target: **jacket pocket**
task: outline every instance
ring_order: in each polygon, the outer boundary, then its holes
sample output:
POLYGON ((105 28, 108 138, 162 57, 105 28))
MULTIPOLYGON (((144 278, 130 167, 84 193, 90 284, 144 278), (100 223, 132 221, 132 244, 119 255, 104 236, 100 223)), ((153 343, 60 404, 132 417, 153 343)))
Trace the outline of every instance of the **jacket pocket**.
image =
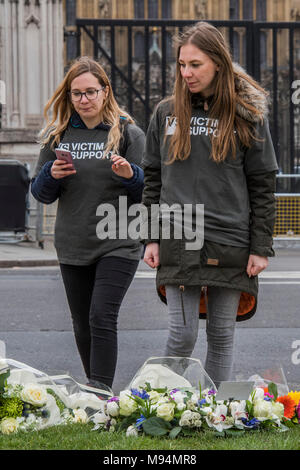
POLYGON ((204 267, 236 268, 246 268, 248 262, 249 256, 249 247, 239 247, 221 244, 209 241, 205 241, 200 255, 201 265, 204 267))
POLYGON ((178 239, 167 239, 161 238, 160 241, 160 250, 159 248, 160 264, 163 266, 180 266, 182 259, 182 240, 178 239))

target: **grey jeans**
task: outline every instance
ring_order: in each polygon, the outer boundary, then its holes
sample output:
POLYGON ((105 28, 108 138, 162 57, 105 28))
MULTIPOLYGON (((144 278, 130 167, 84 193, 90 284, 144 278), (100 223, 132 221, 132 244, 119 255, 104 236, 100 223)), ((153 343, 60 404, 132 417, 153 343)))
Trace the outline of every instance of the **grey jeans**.
MULTIPOLYGON (((241 292, 234 289, 219 287, 209 287, 208 304, 208 312, 206 323, 207 345, 207 353, 204 368, 218 388, 220 382, 230 380, 233 358, 234 335, 237 311, 241 292)), ((199 309, 201 290, 201 286, 193 286, 185 287, 184 292, 180 291, 179 286, 167 285, 166 289, 169 317, 169 332, 165 352, 165 356, 191 357, 198 337, 199 321, 199 309)))

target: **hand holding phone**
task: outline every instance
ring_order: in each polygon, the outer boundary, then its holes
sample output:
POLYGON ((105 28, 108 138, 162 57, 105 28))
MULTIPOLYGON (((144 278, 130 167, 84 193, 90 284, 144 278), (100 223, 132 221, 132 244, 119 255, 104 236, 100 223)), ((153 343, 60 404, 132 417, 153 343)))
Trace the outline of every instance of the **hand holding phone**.
POLYGON ((72 165, 72 169, 74 169, 73 161, 72 156, 70 151, 61 149, 55 149, 55 151, 57 159, 65 161, 65 163, 68 163, 72 165))
POLYGON ((72 156, 70 151, 66 150, 59 149, 55 149, 55 151, 57 159, 55 160, 54 161, 51 169, 51 173, 52 177, 56 179, 60 179, 65 177, 76 173, 76 171, 73 162, 72 156))

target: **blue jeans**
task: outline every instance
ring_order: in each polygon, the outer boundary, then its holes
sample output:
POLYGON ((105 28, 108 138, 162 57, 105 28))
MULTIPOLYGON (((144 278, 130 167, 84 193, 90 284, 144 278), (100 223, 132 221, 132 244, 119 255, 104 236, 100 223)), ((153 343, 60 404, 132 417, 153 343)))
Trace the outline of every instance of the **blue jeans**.
MULTIPOLYGON (((241 292, 234 289, 219 287, 209 287, 208 302, 208 312, 206 324, 207 344, 207 354, 204 368, 217 387, 219 386, 220 382, 230 380, 233 358, 234 335, 237 313, 241 292)), ((182 293, 178 286, 171 285, 167 285, 166 289, 169 317, 169 332, 165 352, 165 356, 191 357, 198 337, 199 321, 199 308, 201 292, 201 286, 187 286, 182 293)))

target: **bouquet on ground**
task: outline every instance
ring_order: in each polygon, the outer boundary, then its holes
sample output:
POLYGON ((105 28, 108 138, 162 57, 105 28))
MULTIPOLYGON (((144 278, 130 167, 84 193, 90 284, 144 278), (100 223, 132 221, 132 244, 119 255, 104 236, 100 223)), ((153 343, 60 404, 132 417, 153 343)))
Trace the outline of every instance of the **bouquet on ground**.
POLYGON ((292 426, 300 423, 300 392, 292 392, 288 395, 283 397, 277 396, 277 385, 271 382, 267 388, 258 388, 254 389, 248 400, 218 400, 216 389, 195 390, 184 388, 153 388, 148 382, 144 387, 134 388, 121 391, 119 396, 113 397, 107 400, 104 410, 94 415, 92 419, 95 425, 93 430, 106 430, 111 432, 119 430, 125 430, 127 436, 137 436, 143 433, 153 436, 167 436, 174 438, 179 435, 184 436, 190 436, 208 430, 214 431, 219 435, 235 435, 259 429, 274 428, 285 430, 292 426))
MULTIPOLYGON (((65 424, 75 422, 88 422, 88 417, 86 412, 83 408, 77 407, 70 408, 68 401, 68 396, 61 391, 55 385, 48 376, 42 373, 34 374, 32 368, 10 366, 8 361, 4 359, 0 359, 0 434, 9 434, 20 430, 27 431, 33 431, 42 429, 49 426, 65 424)), ((21 364, 11 361, 15 364, 21 364)))

